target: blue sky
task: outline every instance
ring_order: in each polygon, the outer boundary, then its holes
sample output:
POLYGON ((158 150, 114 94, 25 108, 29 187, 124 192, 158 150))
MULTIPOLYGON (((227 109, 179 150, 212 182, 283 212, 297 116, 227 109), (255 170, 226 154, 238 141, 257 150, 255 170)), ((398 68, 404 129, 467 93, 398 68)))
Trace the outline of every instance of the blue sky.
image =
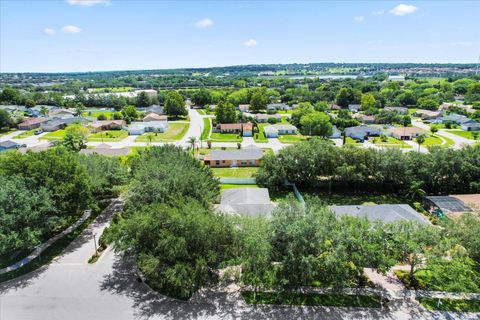
POLYGON ((44 1, 0 0, 0 72, 49 72, 172 68, 183 67, 202 67, 266 63, 347 62, 476 62, 480 53, 480 1, 427 1, 423 2, 373 1, 197 1, 57 0, 44 1))

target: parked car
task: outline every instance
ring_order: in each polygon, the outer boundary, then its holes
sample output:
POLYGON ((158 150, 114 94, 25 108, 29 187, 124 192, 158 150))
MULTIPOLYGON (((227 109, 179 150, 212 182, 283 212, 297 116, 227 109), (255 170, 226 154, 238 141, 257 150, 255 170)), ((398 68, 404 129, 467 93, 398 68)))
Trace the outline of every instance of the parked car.
POLYGON ((39 129, 33 132, 35 133, 33 134, 38 135, 44 132, 44 130, 43 129, 39 129))

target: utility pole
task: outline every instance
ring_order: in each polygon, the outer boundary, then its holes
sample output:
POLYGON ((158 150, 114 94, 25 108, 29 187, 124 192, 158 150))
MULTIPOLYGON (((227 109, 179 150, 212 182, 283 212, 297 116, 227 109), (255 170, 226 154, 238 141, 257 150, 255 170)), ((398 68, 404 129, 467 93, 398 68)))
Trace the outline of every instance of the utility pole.
POLYGON ((97 255, 97 248, 96 237, 95 233, 92 232, 94 244, 95 251, 95 255, 97 255))

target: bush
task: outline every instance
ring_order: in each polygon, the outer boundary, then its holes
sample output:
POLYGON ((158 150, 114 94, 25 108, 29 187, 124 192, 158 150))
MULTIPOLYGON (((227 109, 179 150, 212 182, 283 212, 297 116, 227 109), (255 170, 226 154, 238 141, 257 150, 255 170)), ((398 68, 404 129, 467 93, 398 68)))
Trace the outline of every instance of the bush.
POLYGON ((106 116, 104 114, 100 114, 99 116, 98 114, 97 120, 101 121, 106 120, 107 120, 106 116))
POLYGON ((272 124, 276 124, 277 123, 277 119, 275 118, 268 118, 268 123, 272 124))

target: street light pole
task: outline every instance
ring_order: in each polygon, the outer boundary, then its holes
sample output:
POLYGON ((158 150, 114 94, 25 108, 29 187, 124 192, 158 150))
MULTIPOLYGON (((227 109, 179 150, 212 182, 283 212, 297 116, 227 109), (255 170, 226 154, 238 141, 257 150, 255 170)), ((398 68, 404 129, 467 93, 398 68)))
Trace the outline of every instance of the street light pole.
POLYGON ((97 248, 96 237, 95 233, 92 233, 93 237, 95 251, 95 255, 97 255, 97 248))

